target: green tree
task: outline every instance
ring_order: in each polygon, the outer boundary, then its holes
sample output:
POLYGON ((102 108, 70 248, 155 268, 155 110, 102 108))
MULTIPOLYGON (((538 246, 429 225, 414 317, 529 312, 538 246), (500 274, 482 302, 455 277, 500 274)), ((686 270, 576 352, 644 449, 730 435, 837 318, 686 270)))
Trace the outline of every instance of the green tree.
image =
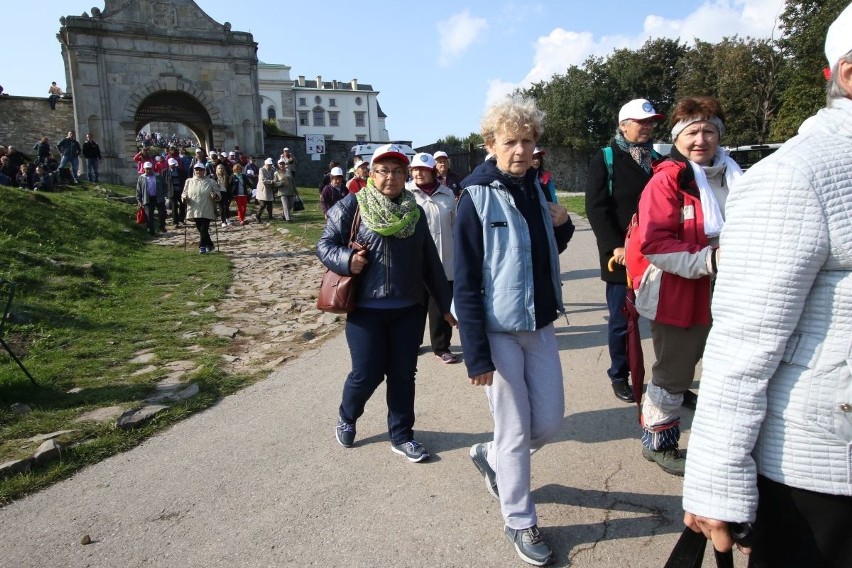
POLYGON ((825 81, 821 70, 827 66, 824 54, 825 35, 829 26, 839 14, 848 4, 848 0, 786 0, 784 11, 780 17, 780 24, 783 34, 779 42, 786 61, 783 79, 786 87, 782 93, 780 107, 777 118, 772 124, 771 133, 773 139, 786 139, 796 134, 799 126, 803 121, 825 105, 825 81))

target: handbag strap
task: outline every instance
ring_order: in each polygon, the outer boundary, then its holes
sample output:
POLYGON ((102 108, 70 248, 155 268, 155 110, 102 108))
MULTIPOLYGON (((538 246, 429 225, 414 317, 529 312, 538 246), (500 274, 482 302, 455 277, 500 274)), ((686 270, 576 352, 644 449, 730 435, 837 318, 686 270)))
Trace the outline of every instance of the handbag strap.
POLYGON ((360 209, 360 205, 356 202, 356 208, 350 232, 349 241, 350 246, 355 242, 360 226, 361 220, 360 209))

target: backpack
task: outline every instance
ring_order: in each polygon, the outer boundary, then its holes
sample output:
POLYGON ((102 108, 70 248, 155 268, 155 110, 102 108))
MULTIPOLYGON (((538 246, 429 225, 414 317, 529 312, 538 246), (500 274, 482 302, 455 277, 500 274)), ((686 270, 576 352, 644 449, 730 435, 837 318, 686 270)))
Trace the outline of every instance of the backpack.
MULTIPOLYGON (((613 152, 612 147, 609 145, 602 148, 603 155, 608 175, 608 194, 611 198, 612 194, 613 161, 613 152)), ((659 160, 664 157, 653 149, 651 151, 651 157, 652 161, 659 160)))

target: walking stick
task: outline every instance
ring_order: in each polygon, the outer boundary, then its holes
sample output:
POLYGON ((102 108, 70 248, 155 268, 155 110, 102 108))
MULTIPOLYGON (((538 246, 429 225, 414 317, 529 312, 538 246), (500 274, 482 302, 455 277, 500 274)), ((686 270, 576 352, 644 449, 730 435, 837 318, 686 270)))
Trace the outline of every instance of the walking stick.
POLYGON ((220 252, 219 248, 218 229, 218 223, 214 223, 215 232, 216 238, 216 248, 217 252, 220 252))
POLYGON ((187 227, 185 221, 184 223, 184 243, 185 253, 187 250, 187 227))

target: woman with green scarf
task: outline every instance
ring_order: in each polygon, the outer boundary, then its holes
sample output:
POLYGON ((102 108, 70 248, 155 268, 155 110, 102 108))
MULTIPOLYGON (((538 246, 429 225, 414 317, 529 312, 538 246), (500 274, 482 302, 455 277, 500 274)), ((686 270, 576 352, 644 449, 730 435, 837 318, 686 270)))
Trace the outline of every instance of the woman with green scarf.
POLYGON ((429 453, 413 436, 416 363, 422 334, 423 286, 437 301, 446 320, 452 325, 457 324, 450 313, 450 302, 446 277, 423 211, 410 191, 404 189, 408 171, 409 159, 398 145, 388 144, 376 149, 371 161, 370 176, 364 189, 346 197, 328 212, 326 227, 317 245, 317 256, 327 268, 340 275, 357 275, 356 309, 347 315, 346 333, 353 368, 346 378, 335 431, 337 442, 346 449, 354 445, 357 419, 363 414, 366 403, 383 380, 387 380, 388 425, 392 451, 416 463, 429 459, 429 453), (349 245, 349 236, 357 215, 361 218, 354 244, 349 245))

